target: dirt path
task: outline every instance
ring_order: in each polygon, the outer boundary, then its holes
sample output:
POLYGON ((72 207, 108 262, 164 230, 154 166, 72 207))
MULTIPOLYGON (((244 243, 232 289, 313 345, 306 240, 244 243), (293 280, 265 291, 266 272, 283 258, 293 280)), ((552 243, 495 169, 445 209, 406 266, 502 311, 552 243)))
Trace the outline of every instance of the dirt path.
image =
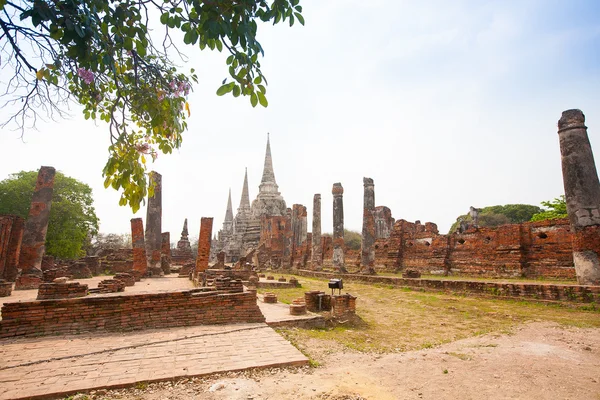
POLYGON ((324 362, 317 368, 257 371, 225 375, 191 381, 152 384, 144 388, 95 393, 92 398, 127 399, 197 399, 226 400, 244 399, 333 399, 337 400, 386 399, 565 399, 600 400, 600 329, 564 328, 552 323, 531 323, 517 328, 509 335, 493 334, 456 341, 436 348, 395 354, 380 355, 360 353, 341 349, 339 345, 319 340, 306 344, 315 358, 324 362))

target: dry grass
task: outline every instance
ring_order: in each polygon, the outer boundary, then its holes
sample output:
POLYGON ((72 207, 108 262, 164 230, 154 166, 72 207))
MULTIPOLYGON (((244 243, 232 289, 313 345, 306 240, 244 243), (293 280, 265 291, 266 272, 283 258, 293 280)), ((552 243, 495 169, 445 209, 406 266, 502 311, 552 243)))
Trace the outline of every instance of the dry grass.
MULTIPOLYGON (((326 342, 334 346, 341 346, 363 352, 389 353, 432 347, 445 343, 490 332, 508 333, 515 325, 530 321, 552 321, 565 325, 584 327, 600 327, 600 309, 591 306, 585 309, 510 300, 500 300, 430 292, 422 292, 388 286, 344 282, 344 291, 357 296, 357 312, 359 323, 343 324, 327 329, 282 329, 281 332, 310 356, 318 361, 320 356, 310 353, 315 344, 314 339, 326 342)), ((310 290, 322 290, 327 292, 327 280, 297 277, 303 287, 294 289, 263 289, 258 292, 272 291, 278 294, 279 301, 290 303, 293 299, 304 296, 304 292, 310 290)))

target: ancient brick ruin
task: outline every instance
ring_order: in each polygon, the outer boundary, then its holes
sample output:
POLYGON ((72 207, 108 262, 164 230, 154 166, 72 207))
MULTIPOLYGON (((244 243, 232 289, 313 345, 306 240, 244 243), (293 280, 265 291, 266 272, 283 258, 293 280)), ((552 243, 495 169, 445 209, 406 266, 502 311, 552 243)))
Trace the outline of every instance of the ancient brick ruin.
POLYGON ((163 276, 164 274, 161 265, 162 229, 162 176, 153 170, 150 174, 150 184, 153 188, 153 195, 148 197, 145 238, 146 254, 148 266, 147 276, 163 276))
POLYGON ((39 171, 28 217, 25 223, 19 259, 19 267, 21 270, 21 276, 17 277, 15 288, 16 290, 38 288, 42 281, 42 272, 41 267, 42 261, 45 251, 45 242, 49 219, 54 183, 54 179, 56 171, 53 167, 48 167, 42 166, 39 171))
POLYGON ((133 255, 133 273, 138 280, 147 275, 148 267, 144 234, 143 223, 142 218, 135 218, 131 220, 132 241, 133 255))
POLYGON ((20 252, 24 229, 24 219, 18 216, 8 215, 0 215, 0 279, 13 282, 17 279, 20 252))
POLYGON ((178 241, 175 249, 171 250, 171 257, 172 263, 182 266, 189 263, 194 262, 194 255, 189 241, 188 222, 186 217, 181 234, 180 240, 178 241))
POLYGON ((198 279, 200 273, 202 273, 208 269, 211 245, 212 235, 212 230, 213 218, 207 218, 203 217, 201 220, 201 226, 199 235, 198 246, 198 251, 195 268, 193 276, 194 281, 198 279))
POLYGON ((579 110, 568 110, 563 112, 558 124, 558 128, 563 176, 567 209, 573 233, 573 255, 577 278, 580 284, 593 285, 600 285, 600 185, 583 113, 579 110))

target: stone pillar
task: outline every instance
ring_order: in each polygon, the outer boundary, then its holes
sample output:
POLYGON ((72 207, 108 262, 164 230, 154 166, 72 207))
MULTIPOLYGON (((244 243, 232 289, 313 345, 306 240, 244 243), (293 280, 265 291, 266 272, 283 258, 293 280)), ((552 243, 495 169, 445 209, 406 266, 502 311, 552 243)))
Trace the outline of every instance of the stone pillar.
POLYGON ((321 194, 315 194, 313 201, 313 208, 312 231, 312 260, 311 265, 313 270, 321 270, 323 257, 322 253, 321 236, 321 194))
POLYGON ((201 225, 198 243, 198 252, 196 260, 196 265, 194 273, 194 280, 198 279, 198 275, 203 272, 208 268, 210 253, 211 246, 212 230, 213 218, 201 217, 201 225))
POLYGON ((375 254, 374 248, 375 238, 375 225, 374 216, 375 204, 374 183, 372 178, 363 178, 364 188, 363 224, 362 229, 361 252, 361 272, 367 274, 375 274, 374 266, 375 254))
POLYGON ((333 266, 340 272, 347 272, 344 265, 344 224, 343 201, 343 193, 344 191, 341 183, 335 183, 332 188, 333 200, 333 266))
POLYGON ((573 233, 573 255, 578 283, 584 285, 600 285, 600 185, 590 143, 588 137, 584 114, 579 110, 568 110, 563 112, 558 124, 558 129, 567 211, 573 233))
POLYGON ((52 199, 55 174, 55 168, 42 166, 39 171, 28 217, 25 223, 20 255, 19 260, 19 267, 21 270, 21 276, 17 280, 15 289, 29 289, 38 288, 41 283, 42 274, 41 265, 43 256, 45 252, 45 243, 52 199))
POLYGON ((166 275, 170 274, 170 268, 172 259, 170 241, 170 232, 163 232, 161 235, 161 268, 164 274, 166 275))
POLYGON ((143 277, 147 276, 147 263, 146 250, 144 238, 144 231, 142 218, 135 218, 131 220, 132 243, 133 255, 133 274, 138 282, 143 277))
POLYGON ((163 271, 161 267, 161 251, 162 239, 161 235, 162 209, 162 176, 153 170, 150 174, 150 182, 154 189, 153 196, 148 196, 148 201, 146 223, 145 241, 146 247, 146 254, 148 262, 148 276, 163 276, 163 271))

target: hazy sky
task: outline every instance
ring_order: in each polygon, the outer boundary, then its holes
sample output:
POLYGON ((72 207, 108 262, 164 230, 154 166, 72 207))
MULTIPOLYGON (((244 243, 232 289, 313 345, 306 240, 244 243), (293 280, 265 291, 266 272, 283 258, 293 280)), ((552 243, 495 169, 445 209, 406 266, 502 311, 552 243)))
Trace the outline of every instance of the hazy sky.
MULTIPOLYGON (((223 53, 200 52, 198 48, 182 47, 191 60, 184 67, 197 69, 200 81, 189 98, 192 115, 181 149, 171 155, 161 155, 152 167, 163 175, 163 231, 170 231, 173 242, 178 240, 184 218, 189 218, 190 234, 198 236, 200 216, 214 216, 213 234, 219 229, 224 219, 228 190, 232 190, 234 214, 239 203, 245 166, 248 172, 251 199, 255 198, 261 178, 267 135, 270 131, 276 180, 289 208, 295 203, 307 205, 311 228, 313 194, 322 193, 322 232, 332 232, 332 183, 341 182, 345 189, 344 200, 345 226, 360 231, 362 222, 363 176, 375 179, 376 204, 390 207, 395 219, 433 221, 445 233, 457 216, 474 207, 511 203, 538 204, 563 193, 559 146, 556 125, 563 109, 582 108, 593 149, 600 149, 600 3, 596 1, 407 1, 303 0, 306 27, 260 25, 259 38, 266 52, 261 62, 268 81, 268 109, 252 109, 247 98, 217 97, 214 93, 227 74, 223 53)), ((102 169, 106 161, 109 136, 106 123, 84 121, 78 108, 73 106, 71 120, 38 124, 38 131, 29 130, 21 142, 20 133, 7 130, 0 131, 0 181, 11 173, 49 165, 92 186, 96 209, 101 222, 101 232, 130 232, 131 210, 118 206, 119 193, 103 187, 102 169)), ((6 110, 0 110, 0 120, 7 117, 6 110)), ((135 216, 145 217, 145 206, 135 216)))

